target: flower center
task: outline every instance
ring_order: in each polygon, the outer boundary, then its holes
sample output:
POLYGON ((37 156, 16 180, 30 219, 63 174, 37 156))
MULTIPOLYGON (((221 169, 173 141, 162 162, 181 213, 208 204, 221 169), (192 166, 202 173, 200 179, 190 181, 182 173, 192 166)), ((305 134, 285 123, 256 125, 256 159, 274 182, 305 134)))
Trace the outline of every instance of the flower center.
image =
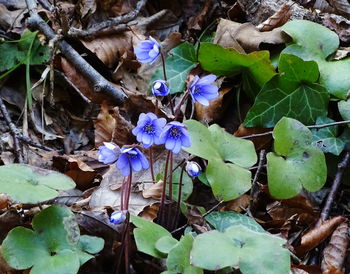
POLYGON ((150 123, 146 124, 143 128, 143 131, 149 134, 154 134, 155 132, 154 126, 150 123))
POLYGON ((170 134, 169 134, 171 138, 176 139, 178 139, 181 135, 182 134, 180 129, 176 127, 172 127, 170 130, 170 134))
POLYGON ((197 86, 195 86, 192 92, 194 94, 200 93, 201 91, 201 89, 197 86))

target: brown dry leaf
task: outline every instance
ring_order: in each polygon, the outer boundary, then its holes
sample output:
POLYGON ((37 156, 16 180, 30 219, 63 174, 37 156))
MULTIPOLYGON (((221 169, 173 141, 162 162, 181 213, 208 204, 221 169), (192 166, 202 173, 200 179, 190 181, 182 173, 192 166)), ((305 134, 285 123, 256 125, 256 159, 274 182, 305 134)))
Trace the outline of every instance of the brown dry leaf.
POLYGON ((256 28, 261 31, 263 32, 272 30, 283 25, 288 21, 292 14, 291 9, 290 9, 292 5, 287 3, 281 6, 278 11, 277 11, 271 16, 263 22, 259 24, 256 28))
POLYGON ((341 16, 336 15, 332 14, 325 14, 323 18, 322 19, 322 24, 332 30, 336 32, 341 42, 348 44, 350 41, 350 21, 341 16))
POLYGON ((76 10, 79 14, 81 18, 85 18, 83 17, 89 16, 95 13, 97 7, 96 0, 79 0, 77 4, 77 8, 76 10))
POLYGON ((322 272, 327 274, 331 273, 335 273, 334 270, 338 270, 340 274, 345 260, 346 259, 347 249, 349 245, 349 237, 348 232, 349 226, 347 222, 344 222, 339 225, 332 235, 328 246, 324 249, 322 262, 321 265, 322 272))
POLYGON ((226 109, 229 105, 227 104, 224 105, 225 102, 223 101, 224 95, 228 93, 231 89, 232 88, 224 88, 219 91, 219 95, 217 99, 212 100, 209 102, 209 106, 205 106, 201 104, 197 103, 195 103, 196 118, 201 121, 203 121, 206 123, 210 123, 218 120, 223 117, 222 116, 226 109))
POLYGON ((4 209, 8 207, 6 206, 8 206, 10 202, 6 194, 0 193, 0 209, 4 209))
POLYGON ((162 191, 164 184, 163 180, 160 180, 160 181, 154 184, 153 184, 148 188, 142 191, 142 194, 144 198, 160 199, 162 194, 162 191))
POLYGON ((188 224, 192 226, 197 233, 204 233, 210 231, 211 229, 207 222, 205 220, 200 212, 197 207, 193 206, 192 206, 188 208, 186 212, 186 216, 188 221, 188 224))
POLYGON ((239 197, 235 199, 228 202, 220 211, 234 211, 239 213, 243 211, 243 209, 247 208, 249 206, 251 199, 252 199, 250 195, 244 194, 239 197))
POLYGON ((261 32, 253 25, 250 23, 243 23, 245 24, 238 23, 224 19, 221 19, 219 24, 217 28, 216 34, 214 39, 214 43, 222 46, 226 48, 233 48, 241 53, 247 52, 247 53, 260 50, 261 44, 266 44, 277 45, 284 44, 286 41, 280 29, 276 28, 271 31, 261 32))
POLYGON ((24 17, 26 11, 22 9, 18 9, 14 10, 13 7, 10 11, 4 4, 0 3, 0 25, 1 29, 5 30, 8 32, 14 32, 19 34, 22 33, 23 29, 24 29, 24 25, 22 21, 24 17))
POLYGON ((331 235, 334 230, 340 224, 342 223, 347 219, 341 216, 338 216, 326 221, 323 223, 318 227, 314 228, 308 232, 304 235, 302 237, 300 246, 296 247, 295 249, 298 256, 300 256, 311 250, 317 246, 321 243, 330 235, 331 235))
POLYGON ((340 14, 348 18, 350 17, 350 4, 348 0, 328 0, 328 1, 333 8, 340 14))
POLYGON ((321 270, 319 265, 292 265, 291 268, 291 274, 321 274, 321 270))
POLYGON ((159 203, 154 203, 156 204, 153 204, 144 208, 144 210, 138 215, 141 217, 149 221, 152 221, 157 218, 158 213, 159 209, 159 203))
POLYGON ((118 107, 113 108, 108 106, 105 102, 101 104, 101 110, 94 123, 95 129, 95 145, 96 147, 100 146, 103 142, 108 142, 112 141, 120 146, 133 143, 135 139, 132 133, 133 125, 122 116, 121 115, 118 107))
POLYGON ((190 18, 188 24, 188 29, 198 30, 202 30, 202 27, 205 22, 206 22, 207 18, 207 14, 212 5, 212 1, 210 0, 206 0, 202 5, 202 9, 199 14, 194 17, 190 18))
POLYGON ((340 47, 336 52, 333 58, 332 59, 332 60, 336 60, 336 61, 344 59, 348 57, 349 57, 350 53, 350 47, 340 47))
MULTIPOLYGON (((264 133, 269 131, 272 129, 266 128, 247 128, 242 123, 234 134, 235 137, 242 137, 251 135, 256 134, 264 133)), ((256 150, 261 150, 259 149, 267 148, 270 143, 272 140, 272 134, 270 134, 270 135, 258 137, 251 138, 248 140, 251 140, 254 144, 256 150)))
POLYGON ((312 204, 309 199, 300 194, 292 198, 284 200, 276 201, 271 203, 266 206, 267 212, 273 220, 283 220, 285 221, 289 219, 293 216, 293 219, 297 221, 300 225, 304 226, 305 225, 309 225, 315 223, 318 219, 319 214, 314 208, 312 204))
POLYGON ((93 162, 96 168, 101 168, 105 167, 101 163, 97 164, 99 162, 94 158, 74 155, 68 156, 70 155, 65 155, 61 156, 53 156, 53 166, 57 168, 62 172, 63 172, 74 180, 76 184, 79 189, 87 189, 91 187, 95 179, 97 179, 98 171, 94 169, 87 163, 89 162, 93 162))

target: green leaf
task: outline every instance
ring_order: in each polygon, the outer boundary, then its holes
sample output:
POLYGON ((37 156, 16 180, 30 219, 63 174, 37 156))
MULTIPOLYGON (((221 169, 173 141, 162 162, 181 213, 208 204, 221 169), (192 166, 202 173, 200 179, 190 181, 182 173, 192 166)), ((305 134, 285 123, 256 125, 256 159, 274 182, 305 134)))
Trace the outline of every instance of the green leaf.
MULTIPOLYGON (((335 155, 339 155, 343 150, 345 146, 345 142, 342 139, 338 138, 338 126, 330 126, 332 127, 327 127, 319 129, 312 129, 313 136, 312 145, 318 148, 324 152, 327 153, 331 153, 335 155)), ((318 117, 316 123, 318 125, 320 125, 333 122, 335 121, 327 117, 318 117)))
POLYGON ((206 172, 206 176, 209 182, 215 197, 218 201, 227 201, 235 199, 243 194, 251 188, 251 172, 246 169, 234 164, 226 163, 220 159, 218 160, 210 160, 207 167, 206 172))
POLYGON ((293 43, 289 44, 282 52, 293 54, 298 56, 305 60, 312 60, 317 62, 320 73, 320 84, 324 86, 328 91, 331 94, 341 99, 345 99, 348 91, 350 88, 350 78, 347 76, 350 69, 350 59, 348 58, 337 61, 328 61, 327 58, 339 48, 339 39, 336 33, 319 24, 304 20, 293 20, 282 26, 282 30, 292 37, 293 43))
POLYGON ((166 263, 169 272, 172 273, 197 274, 202 274, 203 270, 198 268, 191 265, 190 260, 190 252, 192 247, 193 239, 192 235, 188 234, 183 236, 180 240, 170 251, 167 258, 166 263))
POLYGON ((85 236, 80 237, 79 227, 74 218, 74 214, 66 207, 55 206, 51 206, 38 213, 33 219, 33 230, 22 227, 16 227, 9 232, 2 244, 1 251, 3 257, 10 266, 16 269, 26 269, 32 267, 31 273, 37 274, 46 273, 77 273, 79 268, 86 260, 79 259, 83 256, 90 258, 94 257, 84 252, 81 245, 78 245, 80 238, 85 241, 85 246, 90 246, 86 251, 90 253, 97 253, 103 248, 104 240, 96 237, 85 236), (86 243, 88 239, 94 242, 86 243), (94 248, 90 247, 94 244, 94 248))
POLYGON ((260 232, 265 232, 265 231, 253 218, 234 212, 213 212, 205 216, 205 220, 217 230, 221 232, 223 232, 228 228, 235 225, 240 225, 244 226, 253 231, 260 232))
POLYGON ((226 132, 217 125, 210 126, 209 129, 197 121, 193 120, 189 120, 184 122, 188 128, 192 144, 191 148, 184 148, 187 152, 203 158, 210 161, 206 170, 206 177, 217 199, 226 201, 234 199, 238 197, 251 188, 251 172, 247 169, 256 163, 257 158, 253 142, 235 137, 226 132))
POLYGON ((20 62, 20 60, 24 58, 24 56, 23 52, 19 51, 16 45, 15 45, 8 43, 4 43, 0 44, 0 57, 1 55, 0 62, 0 72, 8 70, 15 66, 16 64, 20 62))
POLYGON ((253 92, 248 95, 255 97, 259 89, 252 91, 248 85, 256 86, 260 88, 276 74, 273 67, 270 62, 268 51, 253 52, 249 54, 243 54, 239 53, 233 49, 226 49, 218 45, 207 43, 201 43, 199 50, 199 62, 203 69, 219 76, 234 76, 242 73, 242 75, 244 82, 244 90, 253 92))
POLYGON ((326 181, 327 173, 327 169, 324 154, 319 150, 311 145, 312 139, 312 134, 310 130, 298 121, 293 119, 284 117, 279 121, 274 129, 273 134, 275 141, 274 147, 275 153, 271 152, 267 154, 267 170, 269 190, 272 196, 279 199, 285 199, 290 198, 298 194, 303 187, 310 191, 320 190, 326 181))
POLYGON ((224 233, 215 230, 201 234, 194 239, 193 246, 191 253, 192 260, 192 264, 203 269, 215 271, 230 266, 239 266, 240 270, 243 274, 267 273, 274 274, 280 274, 289 273, 290 269, 290 257, 288 249, 281 247, 287 241, 267 233, 261 233, 250 230, 242 225, 229 227, 224 233))
POLYGON ((161 238, 155 243, 155 245, 156 249, 160 251, 161 253, 168 254, 169 252, 178 242, 176 239, 171 236, 165 236, 161 238))
POLYGON ((338 103, 338 107, 340 114, 344 120, 350 120, 350 100, 340 100, 338 103))
POLYGON ((163 258, 167 255, 158 250, 155 245, 158 240, 165 236, 172 237, 170 233, 166 229, 161 226, 149 221, 145 220, 140 217, 136 216, 131 216, 131 222, 137 227, 134 231, 134 235, 136 244, 138 250, 142 252, 157 258, 163 258))
MULTIPOLYGON (((187 172, 183 172, 182 184, 181 199, 182 201, 186 201, 191 194, 193 190, 193 183, 192 178, 188 176, 187 172)), ((181 172, 181 168, 177 168, 173 173, 173 177, 172 194, 173 200, 177 201, 178 199, 179 187, 181 172)), ((168 187, 167 190, 167 194, 169 190, 169 188, 168 187)))
POLYGON ((279 68, 280 74, 272 78, 262 89, 256 98, 254 105, 248 112, 244 122, 245 126, 250 127, 272 127, 284 116, 297 119, 305 124, 314 124, 318 116, 326 116, 328 107, 329 95, 325 88, 318 84, 312 83, 317 80, 318 71, 316 62, 310 61, 304 61, 298 57, 288 54, 283 54, 280 58, 280 64, 279 68))
MULTIPOLYGON (((170 57, 166 58, 165 64, 166 68, 167 80, 169 84, 170 92, 172 94, 182 92, 185 87, 187 74, 192 69, 197 65, 197 59, 195 49, 193 45, 187 42, 184 42, 169 52, 170 57)), ((154 83, 152 82, 159 79, 164 79, 163 68, 159 67, 154 74, 151 79, 150 83, 154 83)))
POLYGON ((52 199, 58 196, 58 190, 67 190, 75 187, 74 181, 69 177, 63 174, 57 172, 23 164, 11 164, 0 167, 0 192, 10 195, 13 200, 19 201, 25 203, 36 203, 52 199))

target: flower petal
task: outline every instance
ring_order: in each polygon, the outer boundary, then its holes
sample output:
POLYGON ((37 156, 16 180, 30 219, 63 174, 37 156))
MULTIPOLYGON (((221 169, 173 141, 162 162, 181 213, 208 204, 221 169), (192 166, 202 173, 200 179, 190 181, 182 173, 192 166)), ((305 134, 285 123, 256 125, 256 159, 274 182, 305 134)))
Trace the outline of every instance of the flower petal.
POLYGON ((165 145, 166 149, 171 150, 173 150, 176 144, 176 140, 175 140, 172 138, 168 138, 165 143, 165 145))
POLYGON ((172 151, 173 151, 174 154, 178 154, 181 150, 182 144, 181 140, 177 140, 174 147, 172 151))
POLYGON ((138 172, 142 169, 141 159, 140 161, 139 157, 133 157, 130 159, 132 170, 138 172))
POLYGON ((197 85, 211 85, 216 79, 217 78, 216 75, 211 74, 206 76, 205 76, 199 79, 197 83, 197 85))
POLYGON ((124 154, 121 154, 116 164, 116 165, 118 169, 122 169, 126 167, 127 166, 129 166, 129 163, 128 156, 124 154))

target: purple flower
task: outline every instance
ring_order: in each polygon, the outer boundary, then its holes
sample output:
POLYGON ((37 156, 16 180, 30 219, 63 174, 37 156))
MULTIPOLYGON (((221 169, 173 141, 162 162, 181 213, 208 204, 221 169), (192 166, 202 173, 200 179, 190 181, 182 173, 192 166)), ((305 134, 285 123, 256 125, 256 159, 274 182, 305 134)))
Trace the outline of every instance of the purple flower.
POLYGON ((198 163, 192 161, 188 161, 185 168, 187 173, 188 173, 188 175, 192 177, 196 177, 199 176, 200 172, 201 172, 201 168, 198 163))
POLYGON ((160 45, 154 38, 150 37, 150 39, 139 42, 134 51, 138 61, 142 63, 152 63, 157 59, 160 54, 160 50, 161 46, 160 45))
POLYGON ((198 102, 204 106, 208 106, 209 105, 209 101, 214 99, 218 97, 218 87, 212 84, 216 79, 216 76, 211 74, 200 78, 196 75, 191 84, 189 90, 194 102, 198 102))
POLYGON ((162 80, 157 80, 153 82, 152 87, 152 91, 155 96, 167 96, 169 94, 169 90, 170 91, 166 81, 162 80))
POLYGON ((161 143, 165 143, 165 145, 166 149, 170 150, 174 153, 176 154, 180 152, 182 146, 186 147, 190 147, 191 145, 191 141, 188 133, 185 127, 185 125, 179 122, 175 121, 168 123, 164 128, 159 138, 161 143))
POLYGON ((155 144, 157 145, 162 144, 159 140, 159 137, 166 123, 166 121, 163 117, 158 119, 156 115, 152 113, 141 113, 136 127, 132 130, 132 132, 137 138, 137 142, 142 142, 145 148, 147 148, 155 144))
POLYGON ((115 224, 119 224, 123 223, 126 219, 126 216, 125 211, 123 211, 117 210, 119 211, 115 211, 111 214, 110 221, 111 223, 115 224))
POLYGON ((135 147, 125 147, 125 146, 121 148, 121 153, 118 160, 117 161, 116 165, 118 169, 121 169, 123 177, 124 176, 128 176, 130 173, 131 168, 133 171, 138 172, 142 170, 140 169, 148 169, 149 167, 149 162, 139 149, 135 147))
POLYGON ((116 162, 120 154, 120 150, 119 146, 111 142, 103 142, 104 145, 99 147, 98 157, 98 161, 108 165, 113 163, 116 162))

